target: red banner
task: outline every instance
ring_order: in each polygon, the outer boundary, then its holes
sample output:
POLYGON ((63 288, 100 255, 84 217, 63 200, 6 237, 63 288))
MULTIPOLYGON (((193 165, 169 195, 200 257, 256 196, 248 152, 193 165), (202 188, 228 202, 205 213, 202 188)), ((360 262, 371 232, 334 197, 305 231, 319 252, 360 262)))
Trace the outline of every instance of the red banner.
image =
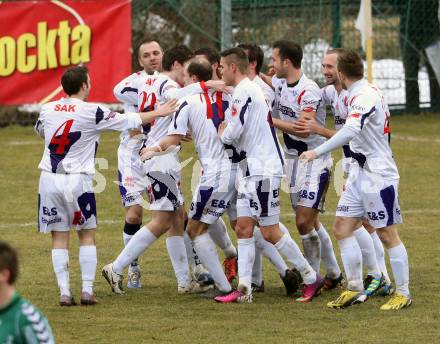
POLYGON ((88 67, 92 85, 89 101, 116 102, 112 92, 114 85, 131 72, 131 5, 129 0, 90 0, 72 1, 36 1, 0 2, 0 104, 43 103, 63 96, 60 80, 63 71, 74 65, 83 64, 88 67))

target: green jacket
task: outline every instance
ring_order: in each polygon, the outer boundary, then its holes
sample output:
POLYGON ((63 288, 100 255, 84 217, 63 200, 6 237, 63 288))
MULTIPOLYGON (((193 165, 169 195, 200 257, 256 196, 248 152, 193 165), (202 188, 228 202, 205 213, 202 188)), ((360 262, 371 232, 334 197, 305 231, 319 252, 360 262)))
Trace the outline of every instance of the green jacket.
POLYGON ((33 306, 26 300, 21 297, 18 293, 14 293, 10 303, 0 309, 0 344, 25 344, 23 343, 50 344, 55 343, 52 332, 47 320, 38 309, 33 306))

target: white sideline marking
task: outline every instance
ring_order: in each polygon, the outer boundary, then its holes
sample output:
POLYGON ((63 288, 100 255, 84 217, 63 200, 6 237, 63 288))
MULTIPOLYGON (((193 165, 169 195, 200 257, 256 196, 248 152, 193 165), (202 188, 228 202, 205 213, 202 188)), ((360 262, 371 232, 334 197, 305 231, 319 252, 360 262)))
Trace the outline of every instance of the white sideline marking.
MULTIPOLYGON (((436 215, 440 213, 440 209, 417 209, 413 210, 402 210, 402 216, 409 215, 425 214, 428 215, 436 215)), ((4 223, 0 224, 0 229, 7 228, 11 228, 11 229, 19 227, 21 228, 26 227, 33 227, 31 226, 37 227, 37 222, 29 222, 27 223, 4 223)), ((122 217, 119 219, 110 219, 102 220, 98 219, 98 228, 100 224, 121 224, 124 222, 124 218, 122 217)), ((318 216, 331 217, 335 217, 334 213, 328 211, 327 212, 318 216)), ((285 217, 290 216, 294 217, 293 212, 288 214, 281 214, 281 217, 285 217)), ((151 220, 148 217, 146 220, 147 221, 151 220)))

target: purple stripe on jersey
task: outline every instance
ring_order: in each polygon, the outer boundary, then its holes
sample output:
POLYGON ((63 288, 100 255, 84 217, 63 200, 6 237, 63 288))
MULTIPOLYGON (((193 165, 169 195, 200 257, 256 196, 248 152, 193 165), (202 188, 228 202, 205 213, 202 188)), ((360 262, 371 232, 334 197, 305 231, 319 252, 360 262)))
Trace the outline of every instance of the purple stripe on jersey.
POLYGON ((244 115, 246 111, 248 106, 251 102, 251 98, 249 97, 246 102, 241 109, 239 117, 240 119, 241 124, 244 125, 244 115))
POLYGON ((304 152, 308 150, 308 147, 306 143, 305 142, 293 139, 286 133, 283 133, 284 142, 287 148, 289 149, 293 149, 297 150, 298 154, 298 156, 302 154, 304 152))
POLYGON ((132 92, 137 93, 138 91, 138 89, 131 87, 124 87, 121 91, 120 93, 123 94, 127 92, 132 92))
POLYGON ((162 93, 163 88, 168 81, 168 79, 166 80, 164 80, 160 86, 159 89, 159 94, 163 94, 162 93))
POLYGON ((40 215, 39 211, 40 213, 41 200, 41 196, 42 195, 38 194, 38 204, 37 215, 37 219, 38 231, 40 231, 40 221, 39 217, 40 215))
POLYGON ((358 162, 359 166, 362 168, 364 167, 366 160, 366 156, 364 154, 360 153, 356 153, 350 150, 351 151, 350 156, 351 157, 358 162))
POLYGON ((270 112, 269 113, 268 117, 271 133, 273 138, 278 154, 281 161, 282 165, 284 165, 284 161, 279 144, 277 138, 275 129, 273 125, 272 118, 270 112))
POLYGON ((246 159, 246 154, 244 151, 240 151, 240 153, 238 153, 236 147, 235 147, 232 145, 228 144, 224 144, 224 147, 228 155, 228 156, 232 163, 238 163, 242 161, 244 159, 246 159))
POLYGON ((361 115, 362 116, 361 119, 361 129, 363 128, 365 120, 375 111, 375 107, 372 107, 370 111, 366 113, 361 115))
POLYGON ((96 218, 97 211, 96 213, 96 203, 95 196, 93 192, 86 192, 81 195, 78 199, 78 204, 81 211, 86 220, 90 218, 93 214, 96 218))
POLYGON ((387 226, 394 224, 394 216, 393 211, 396 193, 393 185, 391 185, 386 188, 380 191, 380 196, 384 205, 388 215, 387 226))
POLYGON ((104 117, 104 113, 102 109, 98 106, 95 116, 95 117, 96 124, 98 124, 102 121, 104 117))
POLYGON ((269 194, 272 190, 271 191, 270 179, 266 178, 258 182, 258 185, 256 189, 257 197, 258 197, 261 208, 260 216, 262 217, 266 217, 268 216, 269 200, 269 194))
POLYGON ((185 101, 185 102, 181 104, 174 116, 174 128, 177 129, 177 118, 181 110, 187 105, 188 105, 187 101, 185 101))
POLYGON ((191 204, 191 210, 195 206, 196 209, 194 214, 192 217, 193 220, 200 220, 203 214, 205 208, 209 200, 210 199, 214 189, 215 188, 211 187, 210 188, 203 190, 199 190, 199 193, 200 201, 196 202, 196 204, 192 203, 191 204))
MULTIPOLYGON (((72 132, 68 133, 68 141, 66 145, 64 147, 64 151, 61 155, 56 153, 58 147, 57 143, 53 143, 51 142, 48 147, 50 152, 50 159, 52 170, 53 173, 57 173, 58 167, 62 160, 65 158, 73 144, 77 142, 80 138, 81 136, 81 132, 72 132)), ((57 135, 59 136, 55 136, 55 139, 61 139, 62 135, 57 135)), ((60 171, 58 172, 62 173, 65 171, 60 171)))
POLYGON ((330 173, 328 169, 326 169, 321 173, 320 177, 317 195, 316 200, 312 207, 314 209, 318 209, 320 202, 325 190, 328 188, 329 179, 330 177, 330 173))
POLYGON ((349 144, 345 145, 342 147, 343 149, 344 156, 347 158, 351 157, 353 153, 350 149, 349 145, 347 145, 349 144))

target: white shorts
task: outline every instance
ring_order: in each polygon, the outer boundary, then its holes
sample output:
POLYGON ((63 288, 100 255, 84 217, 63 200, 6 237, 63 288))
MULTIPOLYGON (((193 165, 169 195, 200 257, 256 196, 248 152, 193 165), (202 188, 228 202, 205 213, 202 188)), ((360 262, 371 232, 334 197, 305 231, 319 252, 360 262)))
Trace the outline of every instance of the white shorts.
POLYGON ((78 230, 96 228, 97 224, 96 205, 95 196, 93 190, 93 177, 85 174, 59 174, 42 171, 40 177, 39 185, 38 208, 38 231, 45 233, 53 231, 68 231, 72 228, 78 230))
POLYGON ((142 205, 144 200, 142 194, 147 190, 147 180, 145 176, 144 169, 140 160, 139 153, 139 147, 133 147, 121 144, 118 149, 118 173, 119 191, 121 196, 123 207, 129 207, 133 205, 142 205))
POLYGON ((337 206, 336 216, 343 217, 367 218, 370 224, 375 228, 383 228, 395 224, 402 223, 402 219, 398 197, 398 188, 399 180, 384 180, 379 175, 367 172, 361 168, 356 169, 351 168, 348 180, 337 206))
POLYGON ((147 191, 149 198, 150 205, 149 209, 155 211, 175 211, 183 204, 184 200, 180 189, 181 167, 178 153, 180 149, 178 148, 167 154, 156 156, 144 162, 144 172, 147 177, 147 191))
POLYGON ((281 177, 251 176, 252 177, 243 178, 238 180, 237 213, 237 217, 252 217, 257 221, 260 226, 267 226, 279 223, 280 207, 280 191, 281 177))
POLYGON ((231 200, 236 194, 236 187, 235 185, 237 169, 233 169, 229 171, 220 171, 215 174, 203 174, 200 178, 199 183, 194 193, 188 216, 194 220, 198 220, 206 224, 211 224, 217 221, 220 216, 231 206, 231 200))
POLYGON ((316 209, 322 212, 324 211, 324 206, 325 198, 330 181, 332 161, 330 156, 316 159, 307 163, 300 162, 297 156, 286 155, 286 160, 287 178, 289 186, 292 209, 296 210, 297 206, 301 206, 316 209))

